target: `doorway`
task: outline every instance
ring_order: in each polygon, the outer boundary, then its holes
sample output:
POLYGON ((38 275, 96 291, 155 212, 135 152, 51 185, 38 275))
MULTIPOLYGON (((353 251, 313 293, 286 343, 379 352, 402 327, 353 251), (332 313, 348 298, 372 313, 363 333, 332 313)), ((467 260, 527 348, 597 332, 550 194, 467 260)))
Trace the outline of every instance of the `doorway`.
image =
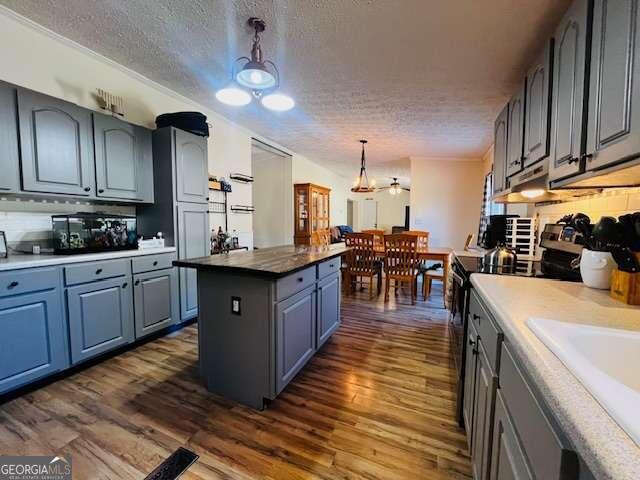
POLYGON ((252 171, 254 179, 252 186, 252 195, 255 212, 253 218, 253 228, 254 248, 267 248, 291 243, 291 230, 290 226, 292 214, 290 212, 292 207, 291 182, 291 155, 256 139, 252 139, 252 171))
POLYGON ((377 229, 378 221, 377 222, 378 210, 378 202, 372 199, 366 199, 361 202, 361 209, 360 230, 373 229, 377 229))

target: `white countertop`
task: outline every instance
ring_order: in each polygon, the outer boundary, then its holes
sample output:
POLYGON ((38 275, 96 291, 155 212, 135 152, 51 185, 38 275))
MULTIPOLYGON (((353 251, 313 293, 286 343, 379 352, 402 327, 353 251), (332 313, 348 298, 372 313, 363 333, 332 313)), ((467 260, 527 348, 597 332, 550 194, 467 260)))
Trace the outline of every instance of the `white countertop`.
MULTIPOLYGON (((640 478, 640 449, 564 365, 534 334, 525 323, 528 318, 534 316, 576 323, 640 331, 640 307, 629 306, 610 298, 608 292, 589 288, 580 283, 521 277, 478 274, 473 274, 470 281, 494 315, 518 356, 577 451, 589 466, 597 479, 636 480, 640 478)), ((639 359, 629 359, 637 363, 639 359)))
POLYGON ((165 247, 163 248, 140 250, 128 250, 113 252, 92 253, 86 254, 64 255, 42 254, 37 255, 29 254, 14 254, 5 259, 0 259, 0 271, 4 271, 45 266, 49 266, 76 263, 114 259, 156 254, 169 253, 177 251, 175 247, 165 247))

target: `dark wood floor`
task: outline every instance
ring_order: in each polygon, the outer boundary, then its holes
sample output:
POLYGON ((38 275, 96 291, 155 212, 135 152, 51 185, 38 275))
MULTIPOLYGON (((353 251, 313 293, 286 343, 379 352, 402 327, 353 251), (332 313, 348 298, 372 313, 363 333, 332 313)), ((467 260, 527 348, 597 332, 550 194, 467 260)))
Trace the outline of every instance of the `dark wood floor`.
POLYGON ((409 299, 401 296, 387 304, 358 298, 344 298, 342 327, 266 411, 257 412, 208 393, 199 383, 197 371, 197 331, 194 326, 144 345, 0 406, 0 454, 71 454, 75 479, 141 479, 179 446, 187 446, 201 456, 182 479, 311 479, 469 479, 470 469, 464 434, 454 422, 454 373, 446 327, 446 311, 440 308, 441 297, 411 307, 409 299))

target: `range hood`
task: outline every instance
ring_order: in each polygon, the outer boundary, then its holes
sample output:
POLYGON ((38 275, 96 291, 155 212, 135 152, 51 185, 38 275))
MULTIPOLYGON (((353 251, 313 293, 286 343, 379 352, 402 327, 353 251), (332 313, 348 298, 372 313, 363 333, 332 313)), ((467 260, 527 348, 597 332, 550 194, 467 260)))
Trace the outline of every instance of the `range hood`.
POLYGON ((527 168, 508 179, 509 186, 506 190, 499 192, 493 197, 493 201, 497 203, 543 203, 552 202, 571 201, 583 196, 596 194, 601 192, 601 188, 569 188, 549 189, 548 170, 548 162, 544 161, 527 168))

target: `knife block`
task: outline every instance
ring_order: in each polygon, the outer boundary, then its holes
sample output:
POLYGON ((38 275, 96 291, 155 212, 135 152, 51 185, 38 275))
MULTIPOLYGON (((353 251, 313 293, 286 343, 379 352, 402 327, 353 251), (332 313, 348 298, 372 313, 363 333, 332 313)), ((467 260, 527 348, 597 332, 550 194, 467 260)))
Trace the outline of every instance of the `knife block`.
MULTIPOLYGON (((629 273, 614 269, 612 274, 612 278, 610 292, 610 296, 615 299, 630 305, 640 305, 640 273, 629 273)), ((634 252, 634 256, 640 261, 640 252, 634 252)))

